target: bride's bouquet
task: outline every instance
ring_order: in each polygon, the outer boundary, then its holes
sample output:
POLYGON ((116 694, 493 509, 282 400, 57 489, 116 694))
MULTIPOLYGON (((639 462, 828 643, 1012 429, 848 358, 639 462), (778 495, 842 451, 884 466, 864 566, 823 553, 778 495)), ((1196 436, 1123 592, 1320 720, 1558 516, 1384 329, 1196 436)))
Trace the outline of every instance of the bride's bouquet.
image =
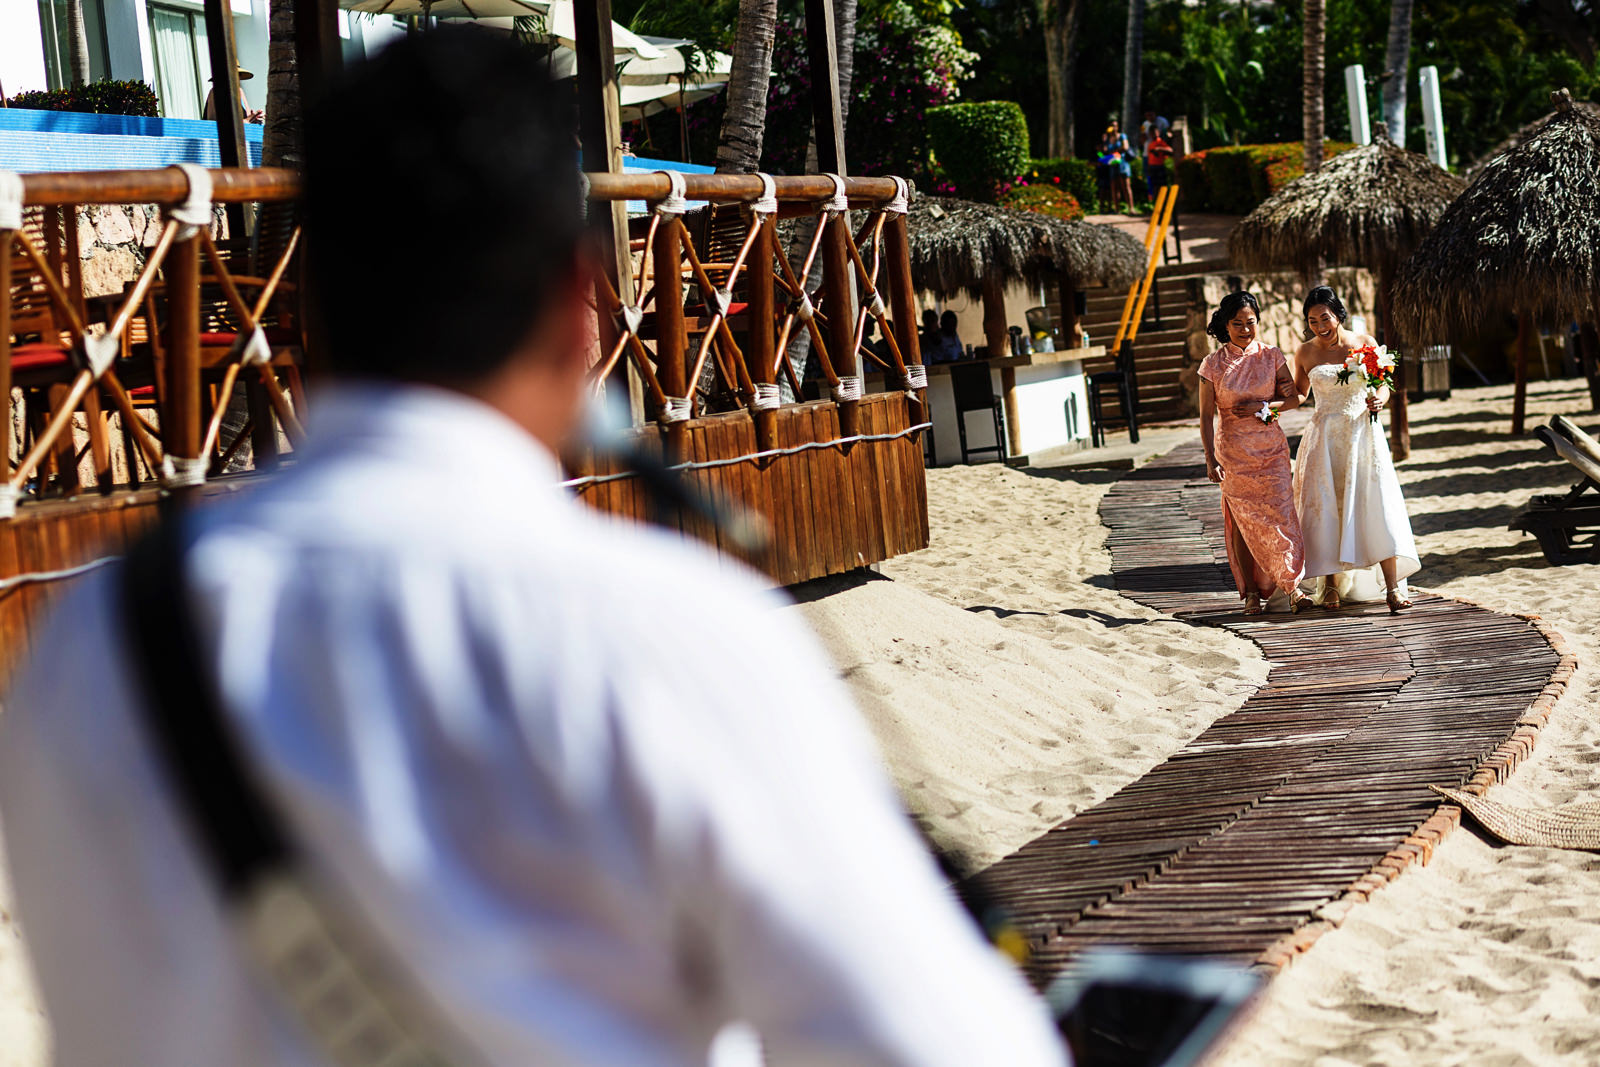
MULTIPOLYGON (((1393 392, 1395 385, 1396 358, 1390 354, 1385 346, 1366 345, 1352 350, 1337 375, 1341 384, 1348 383, 1353 376, 1360 376, 1365 383, 1368 396, 1376 396, 1380 389, 1386 388, 1393 392)), ((1369 411, 1370 421, 1377 422, 1379 417, 1377 411, 1369 411)))

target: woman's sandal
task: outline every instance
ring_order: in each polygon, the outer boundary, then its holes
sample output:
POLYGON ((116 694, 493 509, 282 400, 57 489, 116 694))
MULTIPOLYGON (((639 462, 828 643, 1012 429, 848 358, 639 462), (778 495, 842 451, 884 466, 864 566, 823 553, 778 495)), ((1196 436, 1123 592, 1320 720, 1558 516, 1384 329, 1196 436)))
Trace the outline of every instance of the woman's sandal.
POLYGON ((1342 607, 1342 603, 1339 593, 1335 590, 1330 589, 1322 598, 1322 607, 1330 611, 1337 611, 1342 607))
POLYGON ((1254 591, 1245 593, 1245 606, 1243 610, 1243 614, 1249 616, 1262 614, 1264 610, 1262 601, 1259 593, 1254 591))
POLYGON ((1397 614, 1401 611, 1413 607, 1412 601, 1403 597, 1394 589, 1389 589, 1385 595, 1390 614, 1397 614))
POLYGON ((1299 614, 1309 609, 1313 604, 1313 599, 1307 594, 1301 592, 1299 596, 1291 598, 1290 609, 1291 614, 1299 614))

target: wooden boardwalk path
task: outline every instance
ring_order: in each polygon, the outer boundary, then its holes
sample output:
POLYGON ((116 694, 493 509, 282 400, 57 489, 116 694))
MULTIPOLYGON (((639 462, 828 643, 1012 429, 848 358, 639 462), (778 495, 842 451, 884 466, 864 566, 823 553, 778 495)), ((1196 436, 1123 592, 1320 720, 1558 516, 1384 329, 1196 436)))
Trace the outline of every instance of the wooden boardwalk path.
POLYGON ((1033 943, 1032 976, 1041 985, 1091 945, 1122 944, 1158 951, 1219 956, 1275 969, 1414 860, 1423 860, 1459 817, 1459 809, 1440 806, 1429 782, 1481 791, 1525 755, 1574 665, 1538 622, 1435 596, 1414 594, 1415 609, 1392 616, 1383 605, 1354 605, 1338 611, 1244 617, 1225 562, 1218 490, 1205 479, 1199 442, 1172 451, 1113 486, 1100 507, 1119 588, 1129 598, 1201 625, 1221 625, 1256 642, 1272 665, 1266 685, 1151 772, 977 875, 978 886, 1008 908, 1033 943))

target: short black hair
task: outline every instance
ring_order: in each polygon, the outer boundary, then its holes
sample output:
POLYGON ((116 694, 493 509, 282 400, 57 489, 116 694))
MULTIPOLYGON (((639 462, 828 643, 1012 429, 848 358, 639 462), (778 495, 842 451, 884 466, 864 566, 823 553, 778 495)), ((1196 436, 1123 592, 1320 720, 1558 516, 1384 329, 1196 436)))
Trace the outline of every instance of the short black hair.
POLYGON ((952 310, 947 310, 942 313, 939 322, 942 331, 955 333, 958 320, 957 316, 952 310))
POLYGON ((922 321, 925 327, 932 329, 936 329, 938 324, 939 314, 934 308, 925 308, 922 312, 922 321))
POLYGON ((1259 315, 1260 311, 1257 299, 1249 291, 1239 290, 1225 296, 1211 318, 1206 332, 1223 344, 1231 343, 1227 325, 1244 307, 1248 306, 1259 315))
POLYGON ((1345 307, 1340 299, 1330 287, 1324 285, 1312 289, 1305 299, 1303 306, 1303 316, 1308 317, 1312 308, 1318 306, 1327 307, 1342 324, 1348 321, 1348 314, 1345 307))
POLYGON ((337 375, 457 384, 478 380, 497 369, 533 330, 576 261, 583 225, 577 143, 570 94, 548 79, 534 53, 506 38, 475 30, 445 28, 406 38, 344 74, 306 116, 306 264, 326 341, 325 364, 337 375))

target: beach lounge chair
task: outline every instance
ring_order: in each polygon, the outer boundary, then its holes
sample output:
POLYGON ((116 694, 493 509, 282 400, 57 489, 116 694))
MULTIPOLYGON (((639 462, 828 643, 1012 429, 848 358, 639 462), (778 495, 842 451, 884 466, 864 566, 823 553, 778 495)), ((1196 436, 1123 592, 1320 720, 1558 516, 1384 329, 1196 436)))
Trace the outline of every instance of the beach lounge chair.
POLYGON ((1536 428, 1535 433, 1545 445, 1577 470, 1581 479, 1565 494, 1536 494, 1526 510, 1513 521, 1511 528, 1532 534, 1538 541, 1547 560, 1553 565, 1600 561, 1600 443, 1560 415, 1553 418, 1550 426, 1536 428))

